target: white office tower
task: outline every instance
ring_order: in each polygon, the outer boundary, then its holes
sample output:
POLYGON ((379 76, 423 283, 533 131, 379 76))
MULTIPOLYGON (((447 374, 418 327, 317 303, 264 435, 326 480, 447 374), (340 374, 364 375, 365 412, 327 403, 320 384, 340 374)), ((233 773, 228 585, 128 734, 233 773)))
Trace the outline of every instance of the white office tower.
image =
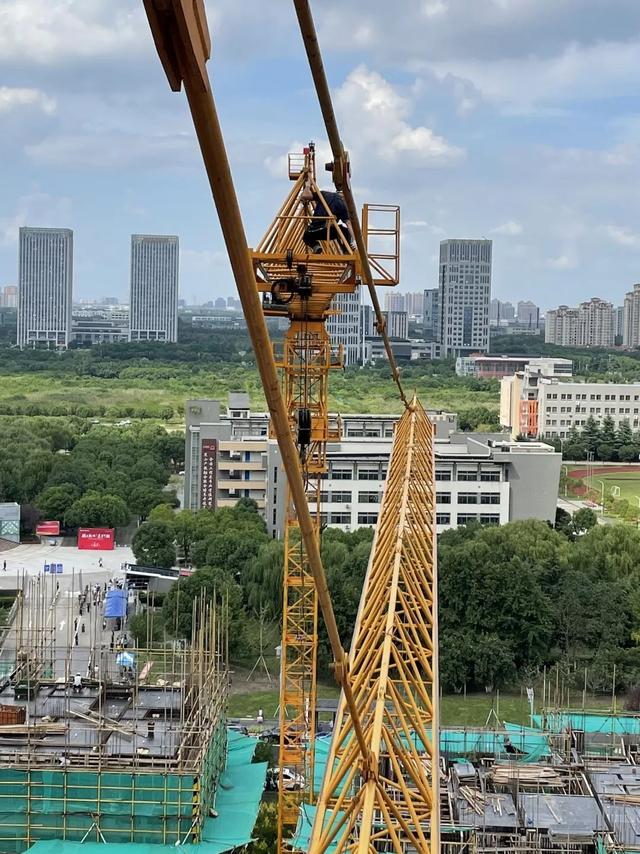
POLYGON ((440 245, 439 287, 440 293, 440 339, 442 356, 463 356, 478 352, 489 352, 489 312, 491 285, 492 240, 443 240, 440 245))
POLYGON ((327 318, 326 328, 333 346, 343 345, 346 366, 362 364, 364 352, 364 331, 361 319, 361 289, 357 288, 354 293, 347 293, 337 294, 332 301, 331 310, 337 312, 327 318))
POLYGON ((179 258, 179 242, 177 236, 154 235, 139 235, 133 234, 131 240, 131 271, 130 324, 129 341, 152 341, 177 342, 179 258))
POLYGON ((66 348, 70 342, 71 326, 73 266, 73 231, 68 229, 22 227, 19 231, 19 271, 17 341, 19 347, 43 347, 51 349, 66 348))

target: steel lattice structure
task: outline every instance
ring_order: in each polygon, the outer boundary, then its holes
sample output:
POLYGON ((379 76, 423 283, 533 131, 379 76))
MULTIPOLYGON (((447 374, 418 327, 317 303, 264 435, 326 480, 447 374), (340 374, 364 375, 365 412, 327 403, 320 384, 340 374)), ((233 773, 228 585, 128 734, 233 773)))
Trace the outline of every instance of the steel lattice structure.
POLYGON ((437 601, 433 425, 416 399, 398 422, 374 543, 349 658, 350 679, 374 767, 367 768, 353 734, 353 722, 342 698, 340 705, 326 773, 318 802, 310 849, 311 854, 333 851, 344 852, 405 851, 438 852, 438 774, 431 771, 438 766, 437 601))
MULTIPOLYGON (((437 624, 432 425, 417 400, 409 404, 402 387, 375 290, 375 284, 398 284, 399 213, 396 207, 377 208, 392 215, 392 227, 374 228, 365 209, 361 228, 349 182, 349 161, 338 134, 307 1, 294 0, 335 160, 330 165, 335 186, 343 190, 357 249, 350 246, 325 203, 327 232, 317 255, 305 245, 304 233, 311 219, 319 219, 300 193, 303 187, 317 191, 311 146, 301 166, 289 174, 296 184, 255 252, 248 247, 206 66, 212 49, 202 0, 143 0, 156 45, 172 90, 184 85, 272 419, 291 498, 287 501, 284 629, 281 700, 281 755, 307 768, 313 747, 317 605, 322 609, 342 695, 339 718, 309 851, 324 852, 438 852, 437 624), (406 411, 398 425, 391 463, 351 654, 347 656, 341 643, 320 553, 318 518, 319 478, 326 464, 326 442, 339 437, 329 423, 327 391, 328 370, 341 365, 340 355, 334 358, 324 325, 334 294, 352 292, 362 278, 368 288, 393 375, 406 411), (280 362, 285 382, 279 381, 264 314, 288 317, 290 324, 280 362), (378 233, 392 249, 377 251, 369 246, 369 237, 378 233), (384 271, 389 261, 394 272, 384 271)), ((295 817, 280 794, 278 853, 287 850, 284 829, 295 817)))

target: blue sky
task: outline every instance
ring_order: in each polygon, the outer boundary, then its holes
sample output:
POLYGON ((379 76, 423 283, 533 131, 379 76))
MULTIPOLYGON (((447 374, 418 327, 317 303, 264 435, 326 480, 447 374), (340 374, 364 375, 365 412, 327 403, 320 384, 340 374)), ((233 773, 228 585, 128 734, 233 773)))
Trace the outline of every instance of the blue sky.
MULTIPOLYGON (((633 0, 316 0, 313 6, 345 144, 350 149, 357 200, 402 205, 402 291, 418 290, 436 283, 438 242, 445 237, 491 237, 494 241, 494 297, 535 300, 544 308, 601 295, 617 303, 640 276, 640 3, 633 0)), ((0 19, 0 286, 17 280, 17 228, 23 224, 71 227, 75 233, 75 296, 127 295, 130 233, 177 233, 181 242, 181 294, 186 300, 205 300, 235 292, 183 94, 170 93, 151 40, 140 0, 1 0, 0 19)), ((289 0, 206 0, 213 47, 210 70, 249 239, 256 244, 289 188, 285 172, 286 152, 314 138, 322 151, 326 142, 289 0)))

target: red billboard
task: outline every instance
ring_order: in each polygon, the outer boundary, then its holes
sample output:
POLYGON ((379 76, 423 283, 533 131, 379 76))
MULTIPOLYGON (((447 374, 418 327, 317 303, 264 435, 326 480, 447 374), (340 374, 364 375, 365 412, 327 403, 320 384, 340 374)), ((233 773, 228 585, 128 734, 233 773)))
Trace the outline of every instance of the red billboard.
POLYGON ((108 528, 78 528, 77 544, 79 549, 90 550, 114 550, 114 529, 108 528))
POLYGON ((218 439, 203 439, 201 447, 201 473, 200 504, 202 508, 216 509, 217 468, 218 439))
POLYGON ((37 524, 36 529, 36 535, 43 536, 58 536, 60 533, 60 521, 45 521, 37 524))

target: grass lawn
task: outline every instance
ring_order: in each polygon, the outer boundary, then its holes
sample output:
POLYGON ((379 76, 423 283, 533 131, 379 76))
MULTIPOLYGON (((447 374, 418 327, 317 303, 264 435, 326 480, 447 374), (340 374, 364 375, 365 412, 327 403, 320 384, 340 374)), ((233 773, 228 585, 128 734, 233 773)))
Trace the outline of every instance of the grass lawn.
MULTIPOLYGON (((442 725, 461 726, 483 726, 494 708, 501 719, 514 723, 527 724, 529 711, 526 695, 501 695, 497 701, 495 696, 483 694, 476 694, 465 697, 459 695, 443 696, 441 706, 442 725)), ((230 717, 243 717, 255 719, 258 709, 263 708, 266 719, 275 717, 278 704, 278 691, 270 690, 232 693, 229 699, 229 709, 228 713, 230 717)), ((318 696, 329 698, 338 696, 337 689, 329 685, 319 685, 318 696)))
POLYGON ((597 470, 591 478, 584 478, 584 482, 600 495, 602 491, 602 486, 604 483, 605 497, 612 497, 615 490, 616 495, 614 497, 627 500, 631 503, 636 503, 640 495, 640 468, 629 472, 607 473, 598 474, 597 470), (615 487, 619 487, 619 495, 618 493, 615 487))

